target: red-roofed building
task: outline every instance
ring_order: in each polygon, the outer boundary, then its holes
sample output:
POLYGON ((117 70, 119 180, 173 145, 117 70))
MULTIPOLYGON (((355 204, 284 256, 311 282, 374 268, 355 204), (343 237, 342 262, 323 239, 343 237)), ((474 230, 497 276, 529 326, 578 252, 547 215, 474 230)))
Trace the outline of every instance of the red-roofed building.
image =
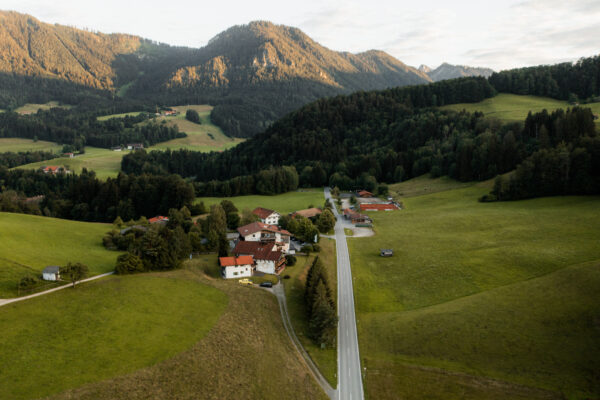
POLYGON ((63 167, 61 166, 44 166, 46 167, 42 167, 42 171, 47 174, 49 173, 55 175, 59 173, 68 173, 70 172, 63 167))
POLYGON ((241 237, 244 241, 265 242, 273 243, 277 245, 278 249, 286 253, 289 251, 289 248, 291 233, 276 226, 267 224, 260 222, 253 222, 253 223, 240 227, 237 230, 241 237))
POLYGON ((277 246, 273 243, 268 243, 252 241, 239 241, 234 248, 233 253, 236 256, 252 256, 255 266, 256 271, 271 274, 279 274, 285 267, 285 258, 282 252, 277 250, 277 246))
POLYGON ((251 212, 255 215, 259 217, 261 222, 266 224, 273 225, 278 225, 279 219, 282 216, 274 210, 266 209, 261 207, 257 207, 251 212))
POLYGON ((399 209, 396 205, 392 204, 360 204, 360 210, 363 211, 391 211, 399 209))
POLYGON ((369 192, 365 190, 363 190, 356 193, 360 196, 359 197, 365 198, 369 198, 373 197, 373 193, 369 192))
POLYGON ((164 216, 158 216, 151 218, 147 221, 152 224, 157 223, 166 224, 169 220, 169 218, 164 216))
POLYGON ((234 278, 247 277, 252 276, 253 268, 253 257, 246 255, 247 256, 231 257, 219 257, 219 263, 221 267, 221 274, 223 278, 228 279, 234 278))
POLYGON ((363 214, 361 214, 351 209, 348 208, 343 210, 343 214, 346 219, 350 220, 353 224, 364 223, 370 223, 371 221, 369 217, 363 214))

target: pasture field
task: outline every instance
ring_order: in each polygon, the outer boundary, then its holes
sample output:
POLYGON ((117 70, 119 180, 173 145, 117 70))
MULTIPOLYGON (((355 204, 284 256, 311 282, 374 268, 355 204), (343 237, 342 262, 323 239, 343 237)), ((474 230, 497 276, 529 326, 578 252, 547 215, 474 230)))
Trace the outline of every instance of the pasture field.
POLYGON ((327 269, 329 282, 334 293, 334 298, 337 298, 337 268, 336 259, 335 240, 326 238, 322 238, 320 242, 321 252, 312 254, 308 257, 304 256, 297 256, 297 265, 286 268, 282 275, 289 275, 291 279, 283 279, 289 315, 296 334, 305 349, 329 383, 335 388, 337 384, 337 352, 335 348, 331 349, 322 349, 314 343, 311 339, 307 337, 308 327, 307 313, 304 298, 304 294, 306 278, 309 269, 316 255, 318 255, 327 269))
MULTIPOLYGON (((203 271, 213 271, 216 264, 216 255, 204 255, 187 262, 183 270, 162 273, 124 277, 135 287, 138 279, 154 279, 160 286, 165 280, 170 282, 165 288, 157 287, 158 299, 153 301, 153 291, 149 291, 139 300, 150 314, 148 318, 139 315, 139 309, 135 309, 133 318, 151 321, 148 333, 164 333, 164 338, 157 337, 148 344, 136 338, 138 327, 125 323, 130 332, 121 332, 137 339, 133 346, 155 355, 148 366, 131 373, 123 371, 117 376, 69 390, 51 397, 56 400, 73 398, 100 400, 120 398, 135 399, 215 398, 224 399, 327 399, 326 395, 322 392, 297 354, 284 330, 276 298, 271 294, 256 288, 244 287, 235 282, 216 279, 203 271), (157 356, 168 352, 168 358, 157 356)), ((115 307, 120 312, 119 300, 129 305, 127 292, 115 291, 117 296, 115 307)), ((91 312, 86 318, 97 319, 91 312)), ((77 295, 78 288, 71 292, 77 295)))
POLYGON ((48 265, 64 265, 68 262, 82 262, 90 268, 90 275, 95 275, 113 270, 119 252, 105 250, 102 244, 102 238, 112 227, 108 224, 79 222, 31 215, 7 213, 0 213, 0 271, 0 298, 17 297, 16 287, 19 280, 26 275, 32 275, 41 276, 41 271, 48 265))
MULTIPOLYGON (((368 398, 464 398, 469 399, 595 398, 600 395, 600 352, 600 197, 554 197, 511 202, 478 203, 476 199, 490 189, 478 186, 460 187, 421 196, 402 198, 406 209, 387 213, 371 212, 376 233, 372 238, 348 238, 353 270, 361 361, 366 369, 365 388, 368 398), (386 259, 379 256, 379 248, 394 248, 394 256, 386 259)), ((405 185, 418 195, 417 183, 408 181, 405 185)), ((419 178, 424 185, 437 186, 423 178, 419 178)))
POLYGON ((398 198, 412 197, 435 193, 450 190, 469 187, 478 184, 475 182, 460 182, 445 176, 433 179, 432 179, 428 173, 423 175, 400 183, 389 185, 390 194, 398 198))
POLYGON ((116 176, 120 170, 121 162, 123 156, 127 151, 116 152, 112 150, 87 146, 84 154, 75 156, 74 158, 62 157, 51 160, 44 161, 23 165, 16 168, 23 169, 36 169, 42 166, 52 165, 63 166, 76 173, 81 173, 83 168, 95 171, 97 176, 103 179, 116 176))
POLYGON ((115 114, 101 116, 97 117, 97 120, 101 121, 105 121, 110 119, 113 118, 123 118, 129 116, 136 116, 140 114, 142 112, 138 111, 136 112, 131 112, 115 114))
MULTIPOLYGON (((448 105, 439 108, 457 111, 465 110, 469 112, 481 111, 487 116, 498 118, 506 122, 521 122, 525 120, 529 111, 535 112, 539 112, 545 109, 550 112, 556 109, 561 108, 565 109, 572 107, 568 102, 544 97, 517 95, 501 93, 492 98, 486 99, 478 103, 464 103, 448 105)), ((594 113, 598 114, 600 111, 600 103, 592 103, 588 104, 580 104, 581 107, 591 108, 594 113)), ((597 122, 597 127, 599 126, 600 122, 597 122)))
POLYGON ((15 112, 23 114, 36 113, 39 109, 46 110, 59 107, 68 109, 72 107, 71 105, 61 104, 56 101, 51 101, 44 104, 29 103, 15 109, 15 112))
POLYGON ((309 208, 309 206, 322 207, 325 202, 322 189, 300 189, 303 191, 296 191, 272 196, 260 195, 252 195, 220 198, 212 197, 197 198, 194 203, 204 202, 206 207, 219 203, 223 200, 229 200, 233 202, 240 212, 245 209, 252 210, 258 206, 274 210, 283 215, 299 210, 309 208))
POLYGON ((53 142, 41 141, 34 141, 29 139, 13 138, 0 138, 0 153, 5 152, 16 152, 39 151, 48 151, 58 153, 62 150, 62 146, 58 144, 53 142))
POLYGON ((200 282, 188 271, 178 271, 172 273, 129 276, 112 276, 47 295, 5 306, 0 308, 0 366, 0 398, 25 399, 44 397, 86 384, 129 373, 168 359, 191 347, 205 336, 216 322, 227 306, 227 295, 221 291, 200 282))

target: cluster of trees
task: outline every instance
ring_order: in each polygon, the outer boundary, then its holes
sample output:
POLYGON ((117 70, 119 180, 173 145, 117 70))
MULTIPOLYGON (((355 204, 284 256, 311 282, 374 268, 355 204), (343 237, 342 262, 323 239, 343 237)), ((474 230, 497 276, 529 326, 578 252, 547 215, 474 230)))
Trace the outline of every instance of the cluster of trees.
POLYGON ((25 152, 8 152, 0 153, 0 166, 8 168, 13 168, 17 166, 52 159, 57 157, 57 154, 51 152, 41 151, 29 151, 25 152))
POLYGON ((588 58, 582 58, 576 64, 568 63, 522 68, 504 71, 492 74, 489 79, 490 84, 499 92, 511 93, 523 95, 533 95, 544 96, 574 102, 581 100, 593 100, 600 95, 600 55, 588 58))
POLYGON ((180 208, 184 206, 190 206, 194 198, 193 186, 176 175, 131 175, 119 174, 116 178, 98 179, 93 171, 89 172, 84 169, 81 174, 45 174, 41 171, 19 170, 9 170, 0 166, 0 179, 2 191, 11 190, 16 191, 20 197, 28 197, 44 195, 44 199, 36 206, 43 215, 74 220, 111 222, 118 216, 125 220, 136 219, 142 216, 164 215, 171 207, 180 208))
POLYGON ((188 109, 186 112, 186 119, 192 122, 197 124, 201 124, 201 120, 199 115, 197 111, 192 109, 188 109))
POLYGON ((567 144, 563 142, 552 148, 544 148, 535 152, 523 162, 509 178, 505 180, 501 176, 497 177, 492 192, 482 197, 480 201, 495 201, 516 200, 544 196, 576 194, 581 195, 600 194, 600 137, 586 137, 576 142, 567 144))
POLYGON ((143 143, 147 146, 177 138, 186 137, 185 133, 179 132, 177 126, 171 126, 150 121, 140 124, 149 119, 149 113, 141 113, 136 116, 127 116, 123 118, 112 118, 103 122, 97 119, 97 112, 84 112, 57 107, 47 110, 39 110, 35 114, 23 115, 13 112, 0 113, 0 137, 18 137, 22 138, 46 140, 64 144, 74 145, 76 150, 80 150, 86 145, 107 148, 128 143, 143 143))
POLYGON ((21 213, 26 214, 41 215, 41 211, 37 202, 27 202, 25 197, 20 195, 15 191, 13 190, 5 190, 0 193, 0 211, 2 212, 21 213))
POLYGON ((314 342, 324 347, 331 347, 335 346, 337 325, 337 316, 335 299, 327 277, 327 273, 326 268, 318 256, 314 260, 308 272, 305 287, 305 302, 309 320, 308 335, 314 342))

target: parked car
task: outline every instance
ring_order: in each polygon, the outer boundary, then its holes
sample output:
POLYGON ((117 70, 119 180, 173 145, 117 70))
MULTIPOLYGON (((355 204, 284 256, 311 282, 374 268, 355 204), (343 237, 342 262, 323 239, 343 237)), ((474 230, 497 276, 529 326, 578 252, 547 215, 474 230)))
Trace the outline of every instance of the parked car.
POLYGON ((261 287, 272 288, 273 285, 272 282, 267 282, 269 281, 260 283, 260 285, 261 287))
POLYGON ((243 285, 247 285, 251 286, 253 285, 253 281, 249 279, 245 278, 244 279, 240 279, 238 282, 243 285))

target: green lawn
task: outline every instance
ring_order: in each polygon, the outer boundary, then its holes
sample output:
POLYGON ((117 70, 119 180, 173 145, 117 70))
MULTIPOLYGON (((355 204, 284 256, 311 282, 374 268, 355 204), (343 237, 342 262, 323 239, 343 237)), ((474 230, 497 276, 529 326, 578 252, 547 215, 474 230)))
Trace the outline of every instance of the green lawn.
POLYGON ((23 169, 36 169, 42 166, 51 165, 65 166, 70 170, 76 173, 80 173, 83 168, 90 170, 94 170, 99 178, 116 177, 120 169, 122 156, 128 151, 116 152, 108 149, 98 148, 87 146, 83 155, 79 155, 73 158, 63 157, 51 160, 38 162, 24 165, 17 167, 23 169))
MULTIPOLYGON (((599 397, 600 379, 596 373, 600 368, 600 340, 598 320, 600 312, 600 197, 556 197, 514 202, 482 204, 475 200, 489 189, 473 186, 404 199, 405 210, 385 213, 368 213, 374 220, 376 236, 369 238, 349 238, 355 290, 361 358, 366 368, 365 389, 370 398, 544 398, 562 393, 568 398, 599 397), (379 258, 379 248, 394 248, 393 258, 379 258)), ((437 185, 421 177, 424 185, 437 185)))
POLYGON ((26 399, 43 397, 91 382, 95 382, 132 372, 138 369, 155 364, 187 349, 206 335, 226 308, 227 296, 219 290, 186 278, 189 272, 178 271, 174 273, 128 276, 112 276, 69 289, 0 308, 0 398, 7 399, 26 399))
POLYGON ((45 110, 58 107, 63 108, 70 108, 73 106, 69 105, 60 104, 56 101, 51 101, 44 104, 29 103, 15 109, 15 112, 24 114, 35 113, 40 109, 45 110))
POLYGON ((10 213, 0 213, 0 232, 4 233, 0 242, 0 298, 17 297, 16 284, 23 276, 31 274, 41 276, 41 272, 47 265, 65 265, 68 261, 81 262, 89 266, 91 276, 113 270, 119 253, 106 250, 102 244, 102 236, 112 228, 107 224, 78 222, 52 218, 10 213))
POLYGON ((97 117, 97 120, 101 121, 105 121, 110 119, 113 118, 123 118, 127 116, 138 116, 141 112, 142 114, 141 110, 136 112, 131 112, 115 114, 101 116, 97 117))
MULTIPOLYGON (((545 109, 550 112, 556 109, 561 108, 565 109, 572 106, 567 103, 569 102, 543 97, 518 95, 502 93, 492 98, 486 99, 478 103, 468 103, 454 104, 441 107, 441 109, 460 111, 465 110, 470 112, 481 111, 487 116, 495 117, 507 122, 511 122, 524 121, 529 111, 535 112, 539 112, 545 109)), ((594 113, 600 113, 600 103, 593 103, 589 104, 582 104, 581 107, 586 107, 591 108, 594 113)))
POLYGON ((62 146, 56 143, 44 141, 34 141, 29 139, 13 138, 0 138, 0 152, 15 152, 38 151, 48 151, 57 153, 61 151, 62 146))
POLYGON ((389 185, 390 194, 397 198, 408 197, 412 197, 435 193, 459 188, 463 188, 475 185, 475 182, 460 182, 444 176, 435 179, 431 179, 428 173, 419 177, 414 178, 407 181, 395 184, 389 185))
POLYGON ((219 203, 225 199, 232 201, 240 211, 247 209, 251 210, 257 207, 262 207, 275 210, 281 214, 285 215, 298 210, 309 208, 309 206, 322 207, 325 202, 322 189, 301 189, 301 191, 290 192, 282 194, 270 196, 258 195, 252 195, 222 198, 211 197, 197 198, 195 202, 198 203, 202 201, 208 207, 211 205, 219 203))
POLYGON ((328 271, 328 277, 334 292, 334 296, 337 300, 337 271, 335 241, 332 239, 322 238, 320 242, 321 248, 321 252, 314 254, 309 257, 303 256, 297 256, 298 261, 295 266, 286 268, 282 275, 289 275, 290 279, 281 280, 284 284, 289 313, 292 324, 297 335, 303 346, 324 376, 335 389, 337 383, 337 352, 335 348, 331 349, 322 349, 306 336, 308 331, 308 321, 306 315, 306 309, 304 299, 304 290, 307 274, 315 255, 318 254, 328 271))

